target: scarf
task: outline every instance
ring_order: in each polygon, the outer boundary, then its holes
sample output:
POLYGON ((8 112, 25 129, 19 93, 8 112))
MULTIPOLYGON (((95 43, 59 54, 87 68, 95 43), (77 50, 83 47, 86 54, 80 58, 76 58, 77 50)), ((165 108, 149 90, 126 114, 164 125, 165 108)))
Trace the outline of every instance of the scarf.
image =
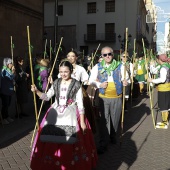
POLYGON ((138 62, 138 63, 140 66, 144 64, 145 62, 145 60, 141 60, 139 61, 138 62))
POLYGON ((7 66, 3 66, 2 69, 3 69, 10 73, 11 75, 12 73, 12 72, 7 66))
POLYGON ((109 76, 111 75, 111 71, 115 70, 119 65, 121 63, 119 61, 113 60, 111 64, 107 67, 105 62, 106 61, 102 60, 101 64, 103 68, 101 71, 101 73, 104 73, 106 71, 109 76))
POLYGON ((169 68, 170 70, 170 64, 166 63, 165 63, 161 65, 159 70, 164 66, 169 68))

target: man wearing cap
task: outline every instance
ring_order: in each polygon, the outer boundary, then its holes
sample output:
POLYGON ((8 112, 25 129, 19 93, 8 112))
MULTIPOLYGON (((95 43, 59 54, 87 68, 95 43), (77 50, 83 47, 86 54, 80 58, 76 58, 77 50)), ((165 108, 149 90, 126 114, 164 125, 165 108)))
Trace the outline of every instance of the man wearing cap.
POLYGON ((100 114, 99 123, 99 129, 100 139, 99 143, 98 152, 100 154, 104 153, 106 149, 109 142, 109 137, 114 145, 116 142, 116 131, 117 131, 121 113, 122 109, 122 94, 123 84, 125 87, 128 83, 126 82, 128 75, 126 72, 126 80, 124 78, 124 68, 121 63, 115 60, 114 57, 113 49, 111 47, 105 46, 107 47, 102 48, 101 53, 103 60, 94 66, 91 71, 91 75, 89 79, 89 83, 92 85, 96 86, 99 90, 99 110, 100 114))
POLYGON ((15 69, 13 65, 12 59, 10 58, 4 58, 3 62, 3 66, 1 72, 1 86, 0 90, 2 102, 2 110, 1 108, 2 118, 3 119, 2 122, 4 124, 10 124, 8 123, 13 122, 13 119, 10 118, 8 113, 8 109, 11 103, 12 94, 14 93, 14 75, 15 69))
POLYGON ((162 54, 158 56, 157 59, 158 64, 160 64, 160 69, 158 71, 158 75, 156 79, 153 79, 149 78, 148 81, 149 82, 153 83, 157 85, 158 95, 158 106, 161 112, 162 118, 162 122, 158 122, 156 126, 156 128, 167 129, 169 124, 168 121, 168 115, 169 115, 168 111, 170 111, 170 58, 168 58, 166 54, 162 54))

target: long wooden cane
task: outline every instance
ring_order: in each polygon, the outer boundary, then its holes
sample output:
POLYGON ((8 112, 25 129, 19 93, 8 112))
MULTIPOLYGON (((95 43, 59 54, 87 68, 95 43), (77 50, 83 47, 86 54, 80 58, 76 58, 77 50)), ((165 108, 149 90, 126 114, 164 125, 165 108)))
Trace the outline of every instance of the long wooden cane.
MULTIPOLYGON (((31 76, 32 83, 34 86, 34 77, 33 72, 32 59, 31 48, 30 39, 30 35, 29 26, 27 26, 27 30, 28 42, 29 58, 30 62, 30 66, 31 76)), ((38 116, 37 111, 37 109, 36 96, 35 92, 33 92, 34 106, 35 110, 36 124, 39 128, 38 116)))
MULTIPOLYGON (((17 100, 16 89, 16 85, 14 85, 15 98, 16 112, 18 116, 18 120, 19 118, 19 108, 17 100)), ((14 63, 14 51, 13 53, 14 49, 13 51, 14 47, 13 40, 12 36, 10 36, 11 42, 11 54, 13 65, 14 63)))
MULTIPOLYGON (((132 103, 133 91, 134 78, 133 80, 134 73, 134 67, 133 68, 131 78, 131 105, 132 107, 132 103)), ((133 54, 132 63, 134 66, 134 63, 136 56, 136 39, 134 39, 134 49, 133 54)))
POLYGON ((93 56, 92 55, 92 59, 89 65, 90 66, 91 66, 93 62, 98 50, 100 46, 100 44, 99 44, 93 56))
MULTIPOLYGON (((54 68, 56 63, 59 52, 63 38, 62 36, 61 38, 58 49, 56 55, 55 59, 53 63, 53 64, 49 77, 51 77, 53 73, 54 68)), ((37 121, 34 128, 34 130, 33 135, 31 140, 31 144, 30 147, 32 147, 33 140, 34 138, 37 125, 37 121)), ((42 100, 40 108, 38 115, 38 121, 40 116, 40 115, 44 101, 45 100, 42 100)), ((45 94, 46 93, 49 85, 49 80, 48 82, 45 90, 45 94)))
POLYGON ((121 59, 122 49, 120 49, 119 52, 118 61, 122 60, 121 59))
MULTIPOLYGON (((52 55, 51 57, 52 53, 52 51, 51 47, 52 49, 51 44, 51 39, 50 42, 50 63, 51 61, 52 55)), ((51 97, 50 103, 51 101, 51 105, 52 105, 52 101, 53 102, 51 97)))
POLYGON ((12 63, 14 61, 13 58, 13 48, 14 48, 12 36, 10 36, 11 40, 11 51, 12 63))
MULTIPOLYGON (((125 86, 123 86, 123 97, 122 106, 122 110, 121 125, 121 132, 120 145, 120 147, 122 143, 123 131, 124 116, 124 112, 125 100, 125 86)), ((126 34, 125 49, 125 56, 124 71, 124 80, 126 80, 126 64, 127 54, 127 50, 128 36, 128 28, 126 28, 126 34)))
MULTIPOLYGON (((151 92, 150 83, 149 86, 149 94, 150 102, 150 106, 152 117, 152 118, 154 129, 156 129, 154 116, 153 109, 152 95, 151 92)), ((146 63, 147 69, 146 68, 147 74, 147 78, 149 76, 148 71, 148 64, 146 59, 146 55, 145 46, 143 38, 142 37, 142 41, 143 47, 144 55, 146 63)))
POLYGON ((51 44, 51 39, 50 42, 50 60, 51 62, 52 54, 52 50, 51 47, 52 49, 51 44))
POLYGON ((45 41, 44 54, 44 60, 46 56, 46 50, 47 42, 47 38, 45 41))

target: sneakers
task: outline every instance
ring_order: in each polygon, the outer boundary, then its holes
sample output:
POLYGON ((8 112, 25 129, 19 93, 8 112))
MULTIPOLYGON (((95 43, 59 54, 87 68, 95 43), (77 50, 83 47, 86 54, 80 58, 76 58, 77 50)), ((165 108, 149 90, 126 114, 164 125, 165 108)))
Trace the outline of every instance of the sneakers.
POLYGON ((9 123, 15 121, 11 118, 9 117, 6 119, 9 123))
POLYGON ((163 129, 168 129, 168 127, 167 123, 162 122, 158 122, 156 126, 156 128, 163 129))
POLYGON ((169 122, 158 122, 157 125, 163 125, 161 126, 165 125, 169 125, 169 122))
POLYGON ((2 124, 6 125, 4 124, 8 124, 10 123, 6 120, 8 119, 3 119, 2 122, 2 124))

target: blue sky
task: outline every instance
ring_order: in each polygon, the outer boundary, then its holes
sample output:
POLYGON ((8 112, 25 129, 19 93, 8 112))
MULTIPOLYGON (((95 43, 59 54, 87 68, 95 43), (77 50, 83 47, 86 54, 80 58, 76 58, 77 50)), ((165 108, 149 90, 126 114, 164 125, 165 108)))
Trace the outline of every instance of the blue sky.
MULTIPOLYGON (((165 13, 170 13, 170 0, 153 0, 154 4, 157 6, 161 7, 162 11, 163 9, 165 13)), ((158 24, 158 31, 160 31, 164 33, 164 31, 165 27, 164 29, 165 22, 161 22, 159 23, 158 24)))
MULTIPOLYGON (((164 52, 164 40, 165 26, 165 22, 158 22, 157 25, 157 47, 158 53, 162 53, 163 50, 164 52)), ((164 13, 169 13, 170 15, 170 0, 153 0, 153 1, 155 5, 160 7, 162 11, 163 9, 164 13)))

